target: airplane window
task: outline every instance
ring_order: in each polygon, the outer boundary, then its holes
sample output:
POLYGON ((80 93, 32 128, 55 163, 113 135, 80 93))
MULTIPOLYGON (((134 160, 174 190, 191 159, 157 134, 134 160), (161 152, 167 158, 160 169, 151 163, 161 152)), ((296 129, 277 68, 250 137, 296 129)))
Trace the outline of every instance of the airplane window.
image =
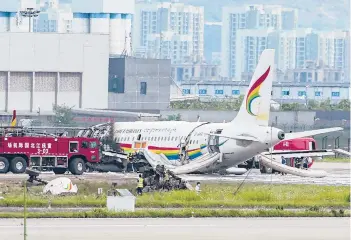
POLYGON ((196 144, 198 144, 198 140, 197 139, 196 144))
POLYGON ((168 141, 170 141, 170 137, 168 137, 168 141))
POLYGON ((171 141, 173 141, 174 137, 173 138, 172 136, 171 141))
POLYGON ((158 137, 158 141, 160 141, 160 137, 158 137))

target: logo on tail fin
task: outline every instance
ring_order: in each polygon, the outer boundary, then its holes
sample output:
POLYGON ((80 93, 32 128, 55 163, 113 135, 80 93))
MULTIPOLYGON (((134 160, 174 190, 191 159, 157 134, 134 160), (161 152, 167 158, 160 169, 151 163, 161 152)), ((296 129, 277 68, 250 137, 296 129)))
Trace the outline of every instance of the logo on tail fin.
POLYGON ((270 66, 269 66, 265 73, 258 78, 258 79, 252 86, 249 90, 246 100, 246 108, 248 113, 253 116, 258 116, 252 112, 252 104, 254 100, 255 99, 260 97, 259 92, 263 82, 264 82, 268 75, 270 71, 270 66))

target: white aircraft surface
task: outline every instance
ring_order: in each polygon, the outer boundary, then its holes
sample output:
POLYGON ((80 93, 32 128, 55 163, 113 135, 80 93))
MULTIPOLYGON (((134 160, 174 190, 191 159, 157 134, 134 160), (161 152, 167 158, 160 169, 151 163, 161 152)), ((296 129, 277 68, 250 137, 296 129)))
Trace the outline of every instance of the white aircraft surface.
POLYGON ((280 129, 268 125, 270 111, 270 107, 274 66, 274 58, 275 50, 271 49, 267 49, 263 51, 258 64, 251 81, 243 102, 237 115, 231 122, 221 123, 173 121, 139 122, 116 122, 114 125, 114 137, 116 141, 125 152, 140 150, 147 152, 146 156, 151 165, 156 165, 156 162, 162 162, 177 173, 205 172, 209 171, 226 169, 244 162, 256 155, 266 151, 273 146, 285 139, 290 139, 316 135, 318 134, 342 130, 342 128, 333 128, 291 133, 286 133, 280 129))

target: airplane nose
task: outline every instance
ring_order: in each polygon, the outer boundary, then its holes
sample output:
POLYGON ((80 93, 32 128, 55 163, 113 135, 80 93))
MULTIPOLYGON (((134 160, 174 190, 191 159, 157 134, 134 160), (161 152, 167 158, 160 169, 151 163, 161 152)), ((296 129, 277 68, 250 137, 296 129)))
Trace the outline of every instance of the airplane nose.
POLYGON ((278 134, 278 139, 280 140, 284 140, 285 138, 285 133, 283 131, 279 131, 278 134))

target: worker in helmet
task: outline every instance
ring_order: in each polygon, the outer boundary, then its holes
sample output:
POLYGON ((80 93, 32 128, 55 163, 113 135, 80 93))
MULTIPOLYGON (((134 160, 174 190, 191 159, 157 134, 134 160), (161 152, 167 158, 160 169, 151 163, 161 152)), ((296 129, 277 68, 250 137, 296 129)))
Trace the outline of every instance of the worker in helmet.
POLYGON ((142 195, 142 191, 144 187, 144 179, 143 179, 141 174, 139 174, 139 178, 137 182, 137 193, 138 195, 142 195))
POLYGON ((169 182, 170 178, 169 175, 169 171, 167 170, 165 170, 164 177, 164 183, 163 188, 167 188, 168 191, 169 189, 169 184, 170 186, 169 182))

